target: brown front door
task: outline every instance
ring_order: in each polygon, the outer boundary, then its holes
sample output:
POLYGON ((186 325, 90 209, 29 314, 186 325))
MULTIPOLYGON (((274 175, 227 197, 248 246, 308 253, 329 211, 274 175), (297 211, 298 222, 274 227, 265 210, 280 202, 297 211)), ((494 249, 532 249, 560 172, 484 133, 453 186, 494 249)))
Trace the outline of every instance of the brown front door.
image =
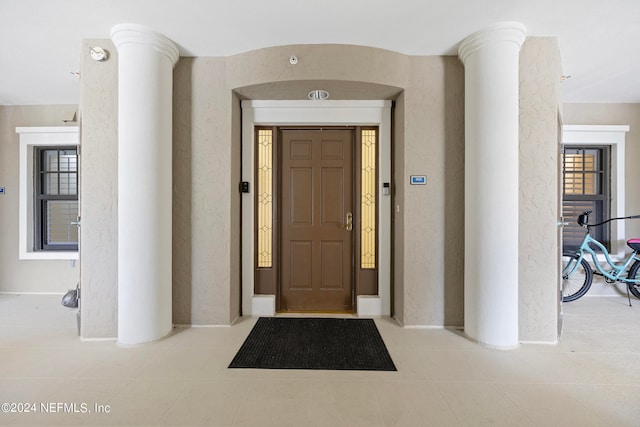
POLYGON ((282 130, 282 178, 281 243, 282 263, 279 302, 281 311, 353 311, 352 271, 352 232, 347 224, 353 211, 353 187, 352 164, 354 131, 348 129, 326 130, 282 130))

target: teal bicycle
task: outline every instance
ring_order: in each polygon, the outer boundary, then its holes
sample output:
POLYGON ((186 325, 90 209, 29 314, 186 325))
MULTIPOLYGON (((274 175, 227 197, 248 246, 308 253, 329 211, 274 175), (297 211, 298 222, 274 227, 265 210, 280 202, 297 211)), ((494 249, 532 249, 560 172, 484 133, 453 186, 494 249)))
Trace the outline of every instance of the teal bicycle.
POLYGON ((591 236, 591 229, 615 220, 632 219, 639 219, 640 215, 631 216, 620 218, 612 218, 597 224, 588 224, 590 210, 578 216, 577 223, 587 230, 584 238, 578 250, 574 252, 567 251, 563 252, 562 275, 562 302, 568 302, 575 301, 587 293, 592 283, 594 274, 604 277, 605 281, 610 284, 618 282, 625 284, 630 305, 629 291, 638 299, 640 296, 640 238, 629 239, 626 244, 634 251, 620 264, 614 263, 606 247, 600 242, 591 236), (594 247, 603 253, 606 261, 604 268, 598 260, 594 247), (591 255, 595 271, 591 267, 586 258, 587 254, 591 255))

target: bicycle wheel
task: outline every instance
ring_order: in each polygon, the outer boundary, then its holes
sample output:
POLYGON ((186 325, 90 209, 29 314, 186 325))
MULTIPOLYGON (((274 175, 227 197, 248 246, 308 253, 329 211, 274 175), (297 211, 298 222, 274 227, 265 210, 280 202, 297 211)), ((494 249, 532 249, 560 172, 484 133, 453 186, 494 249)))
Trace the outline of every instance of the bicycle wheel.
POLYGON ((592 283, 593 276, 591 268, 586 260, 582 259, 577 267, 570 276, 567 276, 568 272, 572 270, 579 257, 576 253, 567 252, 563 253, 562 272, 563 281, 562 286, 562 302, 571 302, 583 296, 589 289, 592 283))
MULTIPOLYGON (((640 268, 640 261, 635 261, 627 274, 627 278, 632 279, 640 279, 638 275, 638 271, 640 268)), ((640 283, 632 283, 628 282, 629 290, 635 297, 640 299, 640 283)))

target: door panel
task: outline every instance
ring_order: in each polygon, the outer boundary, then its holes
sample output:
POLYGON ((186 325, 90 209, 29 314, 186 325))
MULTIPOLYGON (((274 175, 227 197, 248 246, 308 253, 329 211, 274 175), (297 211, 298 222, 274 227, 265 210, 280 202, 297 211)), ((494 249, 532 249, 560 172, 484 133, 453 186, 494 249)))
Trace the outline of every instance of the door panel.
POLYGON ((341 140, 324 140, 321 142, 322 158, 324 160, 343 160, 344 158, 345 142, 341 140))
POLYGON ((289 203, 290 207, 289 211, 290 225, 295 226, 311 226, 313 222, 313 172, 312 168, 290 168, 289 203))
POLYGON ((312 290, 312 249, 313 241, 292 241, 289 243, 290 251, 290 258, 289 269, 290 273, 291 289, 300 290, 312 290))
POLYGON ((321 220, 323 225, 342 225, 345 217, 344 200, 344 187, 345 183, 343 174, 344 172, 342 168, 323 168, 321 171, 321 203, 322 215, 321 220))
POLYGON ((293 140, 290 144, 290 160, 312 160, 312 140, 293 140))
POLYGON ((343 261, 345 257, 343 241, 321 241, 321 289, 343 289, 345 285, 344 278, 341 274, 343 270, 343 261))
POLYGON ((352 265, 353 255, 352 232, 345 227, 346 215, 353 210, 353 175, 352 166, 354 134, 352 130, 282 130, 282 204, 281 233, 282 263, 279 299, 280 311, 353 311, 352 265))

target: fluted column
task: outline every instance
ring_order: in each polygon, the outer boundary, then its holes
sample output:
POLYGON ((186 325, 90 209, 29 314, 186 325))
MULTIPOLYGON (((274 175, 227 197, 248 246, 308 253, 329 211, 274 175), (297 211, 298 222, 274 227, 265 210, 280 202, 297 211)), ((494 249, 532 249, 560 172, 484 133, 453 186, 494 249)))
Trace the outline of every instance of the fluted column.
POLYGON ((526 37, 526 28, 518 22, 506 22, 493 25, 468 37, 461 43, 458 53, 465 67, 465 301, 465 334, 486 345, 499 348, 513 348, 518 346, 518 236, 519 88, 519 50, 526 37))
POLYGON ((162 35, 135 24, 120 24, 112 28, 111 36, 118 52, 118 109, 118 342, 125 344, 136 344, 155 340, 168 334, 172 328, 172 105, 173 67, 180 55, 174 43, 162 35))

